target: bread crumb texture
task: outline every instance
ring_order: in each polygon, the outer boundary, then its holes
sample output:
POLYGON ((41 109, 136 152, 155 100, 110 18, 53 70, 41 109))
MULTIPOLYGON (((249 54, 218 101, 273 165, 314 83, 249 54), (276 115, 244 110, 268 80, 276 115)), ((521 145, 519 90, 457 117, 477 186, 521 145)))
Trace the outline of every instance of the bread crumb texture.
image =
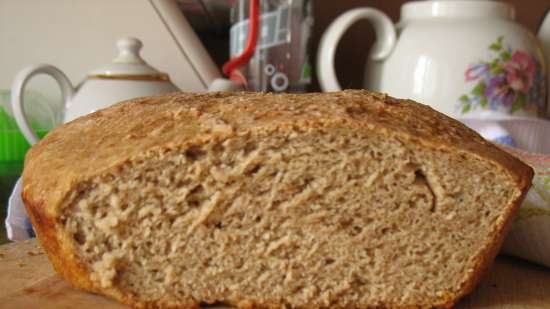
POLYGON ((339 93, 304 95, 230 94, 183 94, 150 98, 122 104, 75 121, 55 131, 30 151, 27 168, 58 155, 69 146, 75 151, 54 162, 54 180, 39 180, 26 170, 24 195, 31 213, 33 203, 49 210, 45 213, 53 217, 59 237, 87 277, 93 289, 142 308, 188 308, 204 304, 222 303, 247 308, 417 308, 450 307, 470 286, 498 246, 503 230, 529 181, 529 169, 515 159, 503 153, 460 124, 422 105, 362 91, 348 91, 339 93), (45 196, 41 188, 53 188, 57 193, 45 196), (66 163, 79 157, 80 163, 66 163))

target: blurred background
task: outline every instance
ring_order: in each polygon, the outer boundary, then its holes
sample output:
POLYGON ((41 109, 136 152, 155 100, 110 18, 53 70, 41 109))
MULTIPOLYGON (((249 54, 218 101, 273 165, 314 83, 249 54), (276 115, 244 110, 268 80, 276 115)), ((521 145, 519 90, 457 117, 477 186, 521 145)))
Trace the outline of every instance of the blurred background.
MULTIPOLYGON (((236 1, 213 0, 215 1, 179 0, 180 4, 192 25, 218 65, 222 66, 229 56, 229 29, 230 25, 229 10, 236 1), (204 4, 207 8, 209 4, 214 13, 204 14, 202 8, 204 4)), ((337 54, 335 64, 338 77, 343 87, 348 88, 361 89, 366 59, 364 51, 370 49, 375 39, 374 31, 367 21, 357 21, 343 37, 337 49, 337 54)), ((366 6, 380 9, 391 17, 394 22, 398 22, 401 5, 409 1, 403 0, 347 0, 331 1, 313 0, 313 6, 314 22, 311 40, 309 47, 311 56, 315 58, 310 62, 315 63, 316 50, 323 33, 331 22, 343 13, 351 9, 366 6)), ((516 8, 516 20, 533 33, 537 32, 550 6, 550 1, 544 0, 503 0, 516 8)), ((309 91, 320 91, 319 85, 315 74, 313 74, 313 81, 309 91)))
MULTIPOLYGON (((374 31, 367 21, 359 21, 350 28, 343 37, 337 49, 336 64, 337 75, 343 87, 361 89, 365 62, 365 50, 369 50, 375 39, 374 31)), ((184 8, 189 8, 187 15, 190 19, 201 39, 211 53, 216 62, 220 67, 230 57, 227 47, 229 43, 229 13, 230 3, 236 1, 201 1, 205 3, 213 2, 220 5, 221 10, 214 13, 222 22, 211 23, 206 15, 190 13, 201 11, 197 7, 199 1, 187 0, 181 2, 184 8)), ((316 58, 316 50, 323 33, 331 22, 343 13, 353 8, 367 6, 379 9, 389 15, 395 23, 399 20, 400 6, 409 1, 403 0, 347 0, 331 1, 313 0, 314 22, 310 46, 310 55, 316 58)), ((550 6, 550 1, 544 0, 504 0, 516 8, 516 20, 533 33, 537 32, 550 6)), ((315 74, 313 74, 313 82, 310 91, 320 91, 319 85, 315 74)), ((314 58, 312 63, 316 63, 314 58)))

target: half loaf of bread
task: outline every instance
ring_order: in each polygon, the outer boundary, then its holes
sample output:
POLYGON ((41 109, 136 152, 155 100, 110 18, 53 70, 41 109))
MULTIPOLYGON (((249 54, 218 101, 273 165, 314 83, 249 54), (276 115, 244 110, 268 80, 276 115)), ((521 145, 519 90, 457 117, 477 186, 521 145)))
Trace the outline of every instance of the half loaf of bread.
POLYGON ((448 308, 472 288, 496 254, 510 220, 531 182, 532 169, 489 143, 459 123, 423 105, 364 91, 346 91, 324 94, 282 95, 250 93, 228 94, 181 94, 137 99, 88 115, 55 129, 29 151, 25 161, 23 197, 37 234, 55 269, 74 286, 106 295, 139 308, 193 308, 203 304, 221 303, 246 308, 448 308))

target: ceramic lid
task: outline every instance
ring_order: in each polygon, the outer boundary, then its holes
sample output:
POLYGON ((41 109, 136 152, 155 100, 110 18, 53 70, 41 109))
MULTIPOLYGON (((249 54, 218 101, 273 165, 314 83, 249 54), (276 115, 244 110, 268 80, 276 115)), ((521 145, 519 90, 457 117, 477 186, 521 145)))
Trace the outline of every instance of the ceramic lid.
POLYGON ((514 20, 515 16, 514 7, 508 3, 489 0, 427 0, 425 1, 414 1, 406 3, 401 7, 401 18, 405 20, 408 19, 432 17, 460 17, 471 18, 488 17, 508 19, 514 20))
POLYGON ((135 38, 128 37, 117 40, 116 45, 119 51, 118 56, 114 58, 111 64, 102 68, 93 71, 89 73, 88 78, 113 79, 136 80, 169 80, 168 75, 157 70, 149 65, 140 57, 139 52, 143 45, 141 41, 135 38))

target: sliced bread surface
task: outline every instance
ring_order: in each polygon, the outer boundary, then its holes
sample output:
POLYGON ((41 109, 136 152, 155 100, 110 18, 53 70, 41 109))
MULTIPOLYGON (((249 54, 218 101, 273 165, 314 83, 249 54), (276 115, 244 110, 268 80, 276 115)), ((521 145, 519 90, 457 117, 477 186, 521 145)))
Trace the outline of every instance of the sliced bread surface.
POLYGON ((459 123, 421 104, 365 91, 346 91, 322 94, 281 95, 252 93, 179 94, 137 99, 85 116, 55 129, 28 152, 23 177, 23 197, 38 236, 55 269, 76 287, 103 294, 139 308, 193 308, 202 304, 223 303, 244 308, 448 308, 472 289, 496 253, 511 219, 531 181, 532 169, 489 143, 459 123))

